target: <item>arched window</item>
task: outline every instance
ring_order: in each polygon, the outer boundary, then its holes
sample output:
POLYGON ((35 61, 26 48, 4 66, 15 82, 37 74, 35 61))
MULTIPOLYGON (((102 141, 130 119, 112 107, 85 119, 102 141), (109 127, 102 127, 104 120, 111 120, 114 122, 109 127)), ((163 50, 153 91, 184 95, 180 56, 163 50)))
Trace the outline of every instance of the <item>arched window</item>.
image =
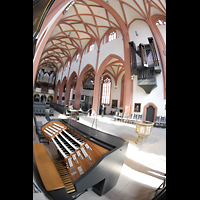
POLYGON ((118 32, 116 29, 112 28, 105 33, 105 38, 104 42, 106 43, 116 39, 119 37, 118 32))
POLYGON ((161 19, 157 20, 156 25, 166 25, 166 21, 164 20, 159 20, 161 19))
POLYGON ((110 33, 108 39, 109 42, 115 39, 116 39, 116 31, 114 31, 110 33))
POLYGON ((95 41, 96 40, 92 39, 88 42, 87 47, 85 53, 87 53, 95 49, 95 41))
POLYGON ((92 43, 89 48, 89 52, 93 50, 94 50, 95 44, 96 43, 92 43))
POLYGON ((102 86, 102 95, 101 104, 108 105, 110 105, 110 101, 111 87, 111 79, 108 77, 104 79, 102 86))
POLYGON ((76 56, 76 61, 77 63, 80 56, 79 52, 76 56))

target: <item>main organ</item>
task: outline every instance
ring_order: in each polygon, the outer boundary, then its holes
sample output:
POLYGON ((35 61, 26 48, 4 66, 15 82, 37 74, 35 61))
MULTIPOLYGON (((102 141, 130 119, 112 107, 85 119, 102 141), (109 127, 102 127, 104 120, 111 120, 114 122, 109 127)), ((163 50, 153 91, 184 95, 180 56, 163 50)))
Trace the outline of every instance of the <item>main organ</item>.
POLYGON ((35 182, 49 199, 61 200, 68 199, 73 199, 91 187, 94 192, 101 196, 115 186, 119 177, 126 153, 128 142, 127 142, 121 138, 111 135, 84 125, 72 119, 55 119, 43 125, 42 132, 46 139, 53 143, 57 149, 59 157, 52 159, 42 142, 33 144, 34 160, 34 172, 35 182))

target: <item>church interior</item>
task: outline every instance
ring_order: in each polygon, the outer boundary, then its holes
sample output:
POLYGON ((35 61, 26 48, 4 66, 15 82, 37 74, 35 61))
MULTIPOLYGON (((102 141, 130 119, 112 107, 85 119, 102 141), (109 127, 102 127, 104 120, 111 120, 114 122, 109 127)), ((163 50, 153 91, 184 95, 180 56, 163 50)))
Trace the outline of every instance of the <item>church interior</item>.
POLYGON ((166 0, 33 0, 33 156, 33 200, 58 199, 71 199, 134 200, 156 200, 166 199, 166 0))

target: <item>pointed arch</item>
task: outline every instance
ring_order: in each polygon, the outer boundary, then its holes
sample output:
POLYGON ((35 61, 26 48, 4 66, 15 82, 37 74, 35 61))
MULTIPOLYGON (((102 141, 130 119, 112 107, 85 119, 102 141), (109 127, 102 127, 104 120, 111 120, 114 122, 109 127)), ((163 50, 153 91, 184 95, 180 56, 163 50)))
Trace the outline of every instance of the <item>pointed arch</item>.
POLYGON ((107 56, 101 64, 98 70, 97 74, 102 74, 106 68, 108 63, 109 63, 110 60, 114 58, 119 60, 124 66, 125 64, 125 63, 123 59, 119 56, 115 54, 111 54, 107 56))
MULTIPOLYGON (((123 65, 125 69, 125 61, 119 56, 115 54, 111 54, 109 55, 104 59, 99 68, 98 71, 95 76, 94 92, 93 101, 93 107, 95 111, 96 110, 97 112, 98 108, 99 98, 100 82, 100 78, 106 69, 108 65, 109 62, 114 58, 114 59, 118 59, 120 63, 121 62, 123 65)), ((94 112, 93 110, 93 115, 94 113, 94 112)))
POLYGON ((155 122, 157 114, 158 107, 157 109, 157 107, 154 103, 150 102, 146 104, 143 109, 143 121, 146 121, 147 108, 150 106, 151 106, 155 109, 154 116, 154 121, 152 122, 155 122))
POLYGON ((79 108, 80 104, 81 90, 81 85, 85 75, 89 69, 91 69, 95 71, 94 67, 90 64, 87 64, 83 69, 81 72, 81 73, 77 80, 76 90, 75 99, 74 107, 77 108, 79 108))

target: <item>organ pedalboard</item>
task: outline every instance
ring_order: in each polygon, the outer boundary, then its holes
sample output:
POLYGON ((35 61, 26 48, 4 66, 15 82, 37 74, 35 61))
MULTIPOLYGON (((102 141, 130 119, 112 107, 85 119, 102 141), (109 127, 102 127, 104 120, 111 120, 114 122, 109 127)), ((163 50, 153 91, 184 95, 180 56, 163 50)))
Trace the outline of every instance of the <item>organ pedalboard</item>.
POLYGON ((89 188, 92 187, 97 194, 101 196, 111 189, 117 182, 123 164, 128 143, 122 139, 105 133, 84 125, 72 119, 65 119, 61 120, 55 119, 42 126, 42 132, 46 139, 54 143, 60 155, 57 159, 51 159, 43 144, 41 143, 33 143, 34 157, 39 174, 44 186, 43 191, 47 197, 49 194, 52 198, 57 200, 72 199, 89 188))

